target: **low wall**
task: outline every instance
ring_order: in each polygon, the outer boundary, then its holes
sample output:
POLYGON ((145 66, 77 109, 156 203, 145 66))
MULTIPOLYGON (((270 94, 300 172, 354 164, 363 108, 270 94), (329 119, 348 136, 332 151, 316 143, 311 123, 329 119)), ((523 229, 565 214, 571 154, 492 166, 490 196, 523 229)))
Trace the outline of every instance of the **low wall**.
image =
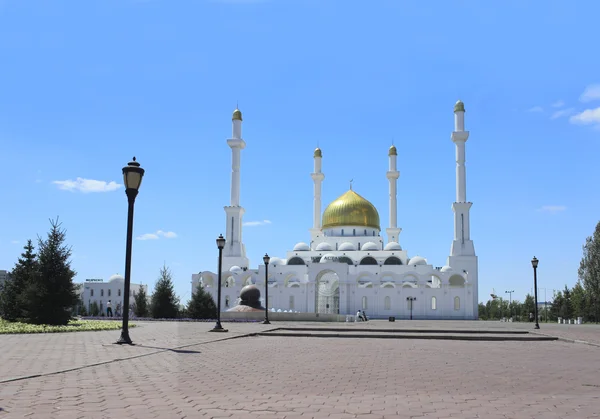
MULTIPOLYGON (((297 313, 269 312, 269 320, 278 321, 300 321, 335 322, 346 322, 346 316, 344 315, 311 313, 297 313)), ((221 312, 221 319, 226 320, 263 320, 265 317, 265 313, 261 311, 259 312, 221 312)))

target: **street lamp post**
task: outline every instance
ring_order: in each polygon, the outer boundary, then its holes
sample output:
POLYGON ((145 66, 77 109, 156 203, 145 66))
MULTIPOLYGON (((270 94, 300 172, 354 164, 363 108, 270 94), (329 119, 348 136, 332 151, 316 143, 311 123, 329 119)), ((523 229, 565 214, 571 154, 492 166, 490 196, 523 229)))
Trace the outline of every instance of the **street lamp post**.
POLYGON ((268 317, 269 308, 268 307, 268 267, 270 260, 270 258, 267 253, 263 258, 264 263, 265 267, 265 319, 263 323, 264 324, 270 324, 268 317))
POLYGON ((537 269, 539 261, 535 256, 534 256, 531 262, 534 272, 534 299, 535 299, 534 303, 535 325, 535 329, 540 329, 538 318, 537 294, 537 269))
POLYGON ((416 301, 416 297, 407 297, 407 301, 411 302, 410 303, 410 320, 414 319, 413 318, 413 302, 416 301))
POLYGON ((508 291, 508 290, 504 292, 509 294, 509 311, 511 319, 512 319, 512 305, 511 307, 512 301, 512 293, 516 292, 513 290, 508 291))
POLYGON ((128 332, 129 310, 131 264, 132 248, 133 227, 134 205, 145 171, 136 160, 134 156, 132 161, 122 169, 124 180, 126 195, 128 199, 128 212, 127 227, 126 250, 125 273, 123 299, 123 314, 121 335, 116 344, 133 344, 128 332))
POLYGON ((221 324, 221 292, 222 284, 221 286, 222 272, 222 255, 223 249, 226 243, 226 239, 220 234, 216 240, 217 246, 219 250, 218 265, 218 290, 217 313, 217 321, 215 327, 210 331, 215 332, 227 332, 228 330, 223 328, 221 324))

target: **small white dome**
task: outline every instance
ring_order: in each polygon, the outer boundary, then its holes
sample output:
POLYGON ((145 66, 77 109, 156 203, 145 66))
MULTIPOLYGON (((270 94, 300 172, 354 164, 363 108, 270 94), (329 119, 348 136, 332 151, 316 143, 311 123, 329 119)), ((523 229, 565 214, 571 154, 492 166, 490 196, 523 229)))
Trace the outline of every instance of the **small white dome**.
POLYGON ((109 282, 118 281, 124 281, 124 277, 118 274, 114 274, 116 275, 112 275, 109 279, 109 282))
POLYGON ((428 263, 426 259, 422 257, 418 256, 413 256, 415 257, 411 258, 408 264, 411 265, 427 265, 428 263))
POLYGON ((450 266, 446 265, 444 266, 440 269, 440 272, 448 272, 452 271, 452 268, 450 266))
POLYGON ((233 266, 228 270, 233 273, 237 273, 242 272, 242 268, 238 266, 235 265, 233 266))
POLYGON ((301 242, 299 242, 293 247, 293 251, 310 251, 310 247, 307 243, 301 242))
POLYGON ((333 250, 332 245, 326 242, 323 242, 319 244, 316 249, 318 251, 329 251, 333 250))
POLYGON ((327 263, 336 261, 337 257, 337 256, 331 253, 327 253, 320 259, 320 263, 327 263))
POLYGON ((344 242, 339 246, 339 250, 342 251, 354 251, 356 250, 356 246, 353 244, 349 242, 344 242))
POLYGON ((395 242, 389 242, 389 243, 385 245, 384 250, 389 251, 397 250, 401 251, 402 249, 399 243, 395 242))
POLYGON ((287 264, 286 263, 286 261, 287 260, 276 257, 272 257, 270 260, 269 264, 270 268, 271 266, 274 267, 287 264))
POLYGON ((367 242, 363 244, 361 248, 362 251, 375 251, 379 250, 379 246, 376 243, 372 242, 367 242))

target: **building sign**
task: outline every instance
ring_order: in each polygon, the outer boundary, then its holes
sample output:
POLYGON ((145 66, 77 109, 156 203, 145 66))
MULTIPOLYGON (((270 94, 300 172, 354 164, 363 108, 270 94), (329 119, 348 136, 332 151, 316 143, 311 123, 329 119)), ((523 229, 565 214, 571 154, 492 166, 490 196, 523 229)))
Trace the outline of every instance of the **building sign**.
POLYGON ((321 258, 327 262, 339 262, 339 258, 336 256, 323 256, 325 257, 321 258))
POLYGON ((85 282, 103 282, 103 279, 86 279, 85 282))

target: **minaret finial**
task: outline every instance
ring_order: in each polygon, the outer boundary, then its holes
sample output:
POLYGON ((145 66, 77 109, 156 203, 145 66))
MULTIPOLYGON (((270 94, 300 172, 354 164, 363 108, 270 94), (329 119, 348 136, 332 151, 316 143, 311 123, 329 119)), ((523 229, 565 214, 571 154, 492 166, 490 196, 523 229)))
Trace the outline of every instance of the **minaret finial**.
POLYGON ((353 180, 352 178, 349 183, 350 183, 350 190, 352 190, 352 186, 353 180))

